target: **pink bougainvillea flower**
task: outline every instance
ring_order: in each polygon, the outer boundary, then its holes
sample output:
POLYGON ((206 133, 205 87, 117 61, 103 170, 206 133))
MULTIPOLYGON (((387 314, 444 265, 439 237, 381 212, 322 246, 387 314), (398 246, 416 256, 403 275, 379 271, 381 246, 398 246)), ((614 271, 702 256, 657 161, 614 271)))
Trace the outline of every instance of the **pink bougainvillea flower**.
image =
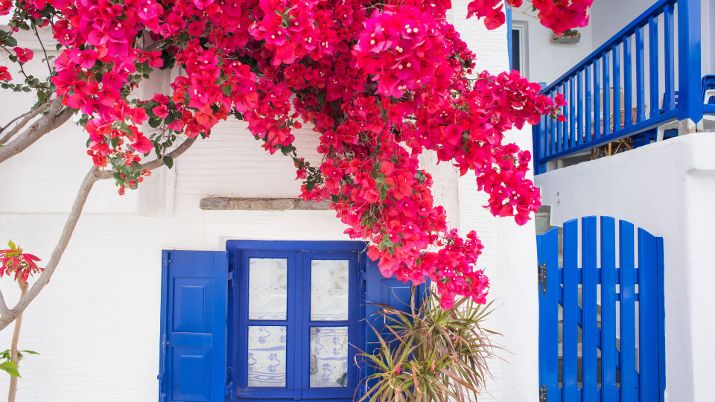
POLYGON ((5 66, 0 66, 0 81, 8 81, 12 80, 12 77, 7 67, 5 66))
POLYGON ((26 63, 32 59, 34 54, 32 50, 25 48, 18 47, 14 47, 13 50, 14 51, 17 58, 18 62, 23 64, 26 63))

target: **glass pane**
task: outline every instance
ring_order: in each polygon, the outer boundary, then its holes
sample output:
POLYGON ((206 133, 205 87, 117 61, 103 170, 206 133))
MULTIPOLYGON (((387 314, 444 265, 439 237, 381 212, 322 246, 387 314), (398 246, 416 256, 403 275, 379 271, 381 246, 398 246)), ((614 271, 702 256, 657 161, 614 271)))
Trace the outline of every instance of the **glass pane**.
POLYGON ((324 388, 347 387, 348 359, 348 327, 311 327, 310 338, 310 388, 324 388))
POLYGON ((249 264, 249 320, 286 320, 287 310, 287 259, 251 258, 249 264))
POLYGON ((248 387, 286 387, 286 338, 287 332, 286 327, 276 326, 249 326, 248 331, 248 387))
POLYGON ((348 321, 349 266, 349 261, 345 260, 313 260, 311 264, 311 321, 348 321))

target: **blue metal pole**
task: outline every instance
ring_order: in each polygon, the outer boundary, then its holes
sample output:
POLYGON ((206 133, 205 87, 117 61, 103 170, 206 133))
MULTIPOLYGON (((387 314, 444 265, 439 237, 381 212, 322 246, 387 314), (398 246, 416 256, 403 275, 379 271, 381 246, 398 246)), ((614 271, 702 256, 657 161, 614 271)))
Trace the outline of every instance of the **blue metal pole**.
POLYGON ((679 86, 678 117, 681 121, 689 119, 696 124, 702 120, 703 114, 703 104, 701 82, 702 76, 701 55, 701 0, 678 0, 678 15, 679 47, 678 51, 679 69, 679 86))

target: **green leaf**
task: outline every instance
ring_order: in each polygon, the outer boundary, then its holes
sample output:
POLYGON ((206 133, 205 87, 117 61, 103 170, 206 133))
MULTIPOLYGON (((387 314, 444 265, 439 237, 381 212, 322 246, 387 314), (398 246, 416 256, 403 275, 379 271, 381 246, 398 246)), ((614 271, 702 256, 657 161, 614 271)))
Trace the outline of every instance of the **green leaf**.
POLYGON ((4 371, 13 377, 21 377, 16 363, 12 361, 7 361, 0 363, 0 370, 4 371))
POLYGON ((159 127, 160 123, 161 125, 162 120, 158 118, 150 118, 148 122, 150 126, 150 127, 155 128, 159 127))
POLYGON ((174 163, 173 158, 172 158, 169 156, 165 156, 163 159, 164 164, 170 169, 172 168, 174 163))

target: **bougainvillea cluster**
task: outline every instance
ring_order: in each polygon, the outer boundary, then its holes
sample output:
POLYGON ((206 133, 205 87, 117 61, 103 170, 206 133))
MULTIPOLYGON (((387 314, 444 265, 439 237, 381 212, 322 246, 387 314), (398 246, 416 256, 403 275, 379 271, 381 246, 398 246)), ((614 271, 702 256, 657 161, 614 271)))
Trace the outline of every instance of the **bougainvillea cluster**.
POLYGON ((36 263, 41 260, 33 254, 25 253, 23 249, 19 247, 13 242, 9 240, 8 245, 8 249, 0 249, 0 278, 6 275, 12 275, 15 281, 22 280, 20 281, 27 282, 30 276, 34 275, 43 271, 43 268, 39 267, 36 263))
MULTIPOLYGON (((208 137, 217 123, 232 117, 246 121, 250 132, 269 153, 281 152, 294 160, 304 199, 328 200, 351 237, 369 240, 369 256, 378 260, 382 274, 418 284, 429 278, 438 286, 444 306, 450 306, 457 296, 467 296, 483 303, 489 287, 488 279, 476 265, 483 246, 474 231, 463 235, 448 227, 444 208, 436 204, 431 191, 432 177, 418 163, 421 153, 434 150, 440 162, 453 163, 461 174, 474 173, 477 187, 489 195, 488 209, 496 216, 513 217, 519 225, 525 223, 540 205, 539 194, 527 177, 530 153, 504 140, 506 130, 538 122, 543 114, 557 115, 561 105, 539 94, 540 87, 514 72, 497 74, 474 71, 475 56, 446 18, 450 1, 390 0, 383 2, 355 0, 17 0, 9 31, 0 37, 0 47, 22 63, 32 58, 32 52, 11 48, 13 31, 42 28, 51 29, 59 52, 52 65, 51 89, 68 106, 79 111, 88 136, 88 153, 96 166, 112 170, 120 189, 135 188, 148 173, 140 168, 141 158, 153 151, 160 157, 182 137, 208 137), (305 125, 317 133, 322 160, 317 166, 300 157, 295 145, 295 129, 305 125), (159 69, 172 70, 168 90, 140 98, 136 89, 159 69)), ((542 20, 555 30, 584 23, 590 1, 533 0, 542 20)), ((477 0, 469 5, 469 12, 485 19, 490 29, 503 23, 502 1, 477 0)), ((0 12, 8 13, 13 2, 0 0, 0 12)), ((10 80, 9 72, 0 68, 0 80, 10 80)), ((507 0, 513 6, 521 1, 507 0)))
MULTIPOLYGON (((531 0, 531 5, 543 25, 551 29, 558 34, 573 28, 587 26, 589 18, 589 10, 594 0, 531 0)), ((522 7, 524 0, 472 0, 468 6, 468 16, 476 15, 479 18, 483 18, 486 26, 491 29, 501 26, 505 22, 504 3, 509 6, 516 7, 522 7)))

